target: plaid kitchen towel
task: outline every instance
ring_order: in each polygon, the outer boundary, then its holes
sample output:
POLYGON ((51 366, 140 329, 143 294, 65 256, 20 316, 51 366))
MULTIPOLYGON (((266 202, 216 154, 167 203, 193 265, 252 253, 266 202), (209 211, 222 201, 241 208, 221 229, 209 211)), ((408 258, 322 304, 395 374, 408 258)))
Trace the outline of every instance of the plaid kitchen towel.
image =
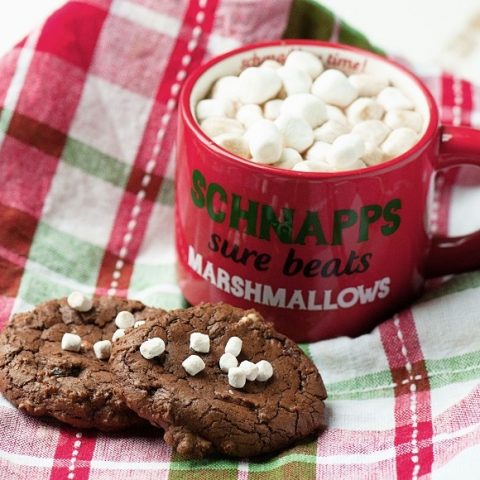
MULTIPOLYGON (((0 326, 15 312, 25 310, 46 299, 78 290, 91 294, 120 294, 170 309, 184 304, 175 279, 175 256, 173 240, 173 200, 174 142, 178 93, 186 75, 206 58, 245 43, 287 36, 329 39, 373 48, 366 39, 316 3, 303 0, 237 0, 86 0, 69 2, 0 61, 0 326)), ((431 290, 414 306, 382 324, 371 333, 355 339, 341 338, 302 346, 321 371, 328 389, 328 430, 319 437, 267 458, 241 461, 223 459, 185 462, 170 450, 157 431, 114 435, 78 430, 23 415, 0 396, 0 479, 6 479, 215 479, 418 479, 480 479, 480 271, 455 277, 431 290)), ((418 70, 438 100, 444 122, 480 126, 480 88, 442 72, 418 70)), ((441 232, 478 227, 478 192, 474 215, 450 215, 452 202, 463 212, 472 207, 464 181, 460 193, 451 187, 451 173, 439 177, 443 187, 436 199, 437 214, 434 228, 441 232)))

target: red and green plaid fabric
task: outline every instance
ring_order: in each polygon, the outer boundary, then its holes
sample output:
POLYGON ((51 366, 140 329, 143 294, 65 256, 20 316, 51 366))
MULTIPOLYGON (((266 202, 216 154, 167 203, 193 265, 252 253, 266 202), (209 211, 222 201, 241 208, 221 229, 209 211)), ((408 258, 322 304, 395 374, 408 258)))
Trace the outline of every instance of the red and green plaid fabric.
MULTIPOLYGON (((173 199, 174 145, 178 92, 188 72, 207 58, 244 43, 287 36, 331 39, 373 48, 364 37, 311 0, 267 0, 86 0, 70 2, 0 60, 0 326, 15 312, 27 309, 46 299, 79 290, 88 294, 124 294, 167 309, 184 304, 176 281, 173 236, 173 199)), ((480 479, 480 272, 473 272, 432 287, 420 302, 357 339, 341 338, 302 346, 321 371, 328 389, 328 430, 319 437, 267 458, 238 461, 220 458, 201 461, 184 461, 171 451, 156 431, 108 435, 92 431, 82 431, 23 415, 0 396, 0 479, 9 479, 241 479, 418 479, 480 479)), ((466 188, 472 183, 472 172, 442 174, 436 182, 444 187, 437 196, 433 228, 440 232, 478 228, 478 191, 466 188), (452 177, 457 177, 457 187, 452 187, 452 177)), ((437 98, 445 122, 480 126, 480 88, 438 71, 418 71, 437 98)))

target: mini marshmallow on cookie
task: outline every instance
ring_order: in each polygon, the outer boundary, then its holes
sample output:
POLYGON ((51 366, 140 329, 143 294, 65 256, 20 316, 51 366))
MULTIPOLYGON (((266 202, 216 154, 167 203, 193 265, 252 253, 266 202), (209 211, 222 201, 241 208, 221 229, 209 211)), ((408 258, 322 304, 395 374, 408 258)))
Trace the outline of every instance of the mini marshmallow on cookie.
POLYGON ((237 76, 229 75, 219 78, 211 88, 210 97, 199 101, 196 106, 196 117, 203 131, 217 144, 235 155, 256 163, 299 172, 332 172, 354 170, 384 162, 404 152, 404 145, 412 145, 413 138, 418 140, 426 121, 413 102, 403 90, 382 75, 361 72, 348 74, 341 70, 324 65, 321 59, 313 53, 299 48, 290 52, 282 63, 269 58, 257 67, 248 67, 237 76), (330 153, 316 144, 329 144, 330 153), (416 138, 402 128, 416 132, 416 138))

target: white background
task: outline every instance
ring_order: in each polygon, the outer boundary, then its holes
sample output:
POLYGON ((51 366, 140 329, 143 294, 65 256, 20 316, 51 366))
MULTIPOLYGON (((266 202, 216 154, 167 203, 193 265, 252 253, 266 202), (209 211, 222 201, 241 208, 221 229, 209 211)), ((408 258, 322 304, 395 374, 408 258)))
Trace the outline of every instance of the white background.
MULTIPOLYGON (((480 13, 480 0, 403 0, 399 1, 387 0, 322 0, 323 4, 366 34, 375 43, 391 51, 405 56, 414 61, 425 63, 441 63, 442 52, 452 39, 456 37, 474 15, 480 13)), ((2 0, 0 4, 0 54, 4 53, 30 30, 41 23, 46 16, 66 0, 2 0)))

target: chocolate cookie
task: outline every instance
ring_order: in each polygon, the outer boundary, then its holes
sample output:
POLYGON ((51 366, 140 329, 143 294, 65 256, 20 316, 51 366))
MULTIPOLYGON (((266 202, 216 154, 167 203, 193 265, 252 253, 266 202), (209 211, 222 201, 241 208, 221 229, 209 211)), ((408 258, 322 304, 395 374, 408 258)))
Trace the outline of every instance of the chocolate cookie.
POLYGON ((185 457, 198 458, 214 452, 240 457, 249 456, 275 451, 324 428, 324 402, 326 391, 317 369, 293 341, 278 333, 253 310, 246 311, 223 304, 204 304, 191 308, 172 311, 122 337, 113 347, 110 359, 111 370, 118 378, 127 405, 140 416, 146 418, 154 425, 165 429, 164 440, 185 457), (224 352, 227 341, 232 337, 238 337, 244 342, 237 360, 256 362, 267 360, 273 367, 273 375, 268 381, 247 381, 243 388, 233 388, 229 383, 228 375, 219 368, 219 360, 224 352), (209 335, 210 344, 209 353, 194 352, 190 347, 190 336, 193 331, 209 335), (140 351, 140 346, 147 340, 156 337, 164 339, 166 351, 149 360, 142 356, 154 350, 150 343, 140 351), (191 367, 181 363, 192 354, 199 355, 206 367, 194 376, 185 371, 191 367))
POLYGON ((110 339, 117 328, 114 319, 119 311, 133 312, 136 320, 143 320, 158 316, 161 311, 145 307, 141 302, 115 298, 103 297, 93 301, 93 307, 85 312, 79 312, 70 307, 65 299, 52 300, 42 304, 30 312, 15 315, 0 335, 0 390, 6 398, 24 412, 37 416, 49 415, 71 425, 82 428, 95 427, 108 432, 143 423, 126 405, 120 396, 106 360, 100 360, 96 357, 92 347, 95 342, 110 339), (81 336, 81 347, 79 352, 63 350, 61 346, 63 335, 68 332, 81 336))

